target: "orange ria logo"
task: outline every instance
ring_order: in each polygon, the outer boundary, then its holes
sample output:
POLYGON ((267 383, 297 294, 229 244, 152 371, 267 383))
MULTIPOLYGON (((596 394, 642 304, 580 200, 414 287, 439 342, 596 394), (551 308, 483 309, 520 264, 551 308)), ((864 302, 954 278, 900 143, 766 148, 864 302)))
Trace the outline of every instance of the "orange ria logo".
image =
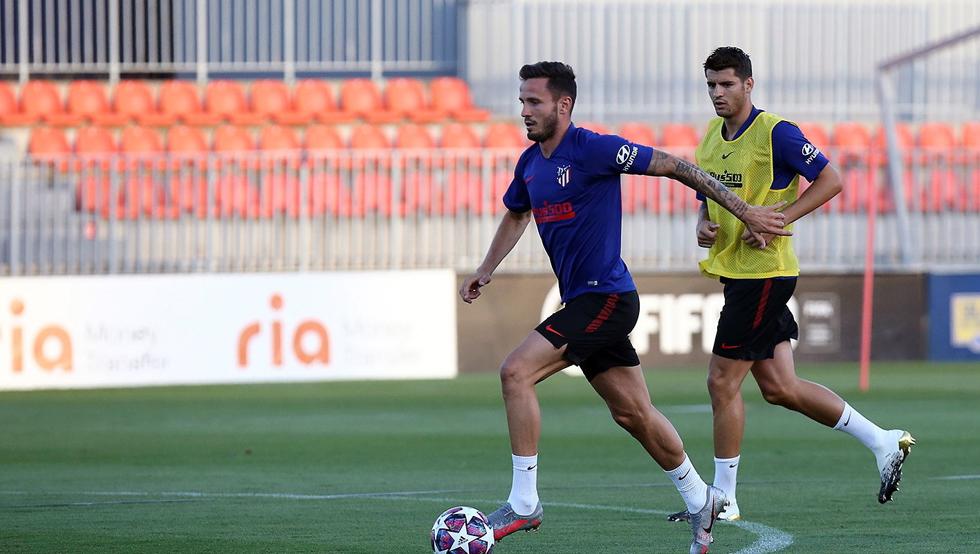
MULTIPOLYGON (((295 358, 304 365, 310 365, 317 362, 325 366, 329 363, 329 338, 327 328, 319 321, 309 319, 300 322, 292 334, 292 348, 295 358), (312 335, 316 340, 316 346, 312 351, 308 351, 304 345, 306 335, 312 335)), ((257 321, 246 326, 239 335, 237 349, 237 359, 239 368, 247 368, 249 364, 249 345, 252 340, 262 333, 262 324, 257 321)), ((281 321, 273 320, 271 324, 271 340, 272 363, 275 367, 283 366, 283 330, 281 321)), ((280 294, 273 294, 270 299, 270 305, 275 312, 281 310, 283 303, 280 294)))
MULTIPOLYGON (((71 337, 65 328, 54 324, 44 325, 39 329, 33 339, 32 352, 34 362, 42 370, 51 371, 57 369, 71 371, 73 366, 73 351, 71 337), (46 347, 50 340, 58 344, 57 356, 49 356, 46 347)), ((11 331, 11 368, 14 373, 22 373, 24 369, 23 327, 18 324, 17 318, 22 315, 25 309, 24 303, 19 299, 14 299, 10 305, 10 312, 15 317, 11 331)))

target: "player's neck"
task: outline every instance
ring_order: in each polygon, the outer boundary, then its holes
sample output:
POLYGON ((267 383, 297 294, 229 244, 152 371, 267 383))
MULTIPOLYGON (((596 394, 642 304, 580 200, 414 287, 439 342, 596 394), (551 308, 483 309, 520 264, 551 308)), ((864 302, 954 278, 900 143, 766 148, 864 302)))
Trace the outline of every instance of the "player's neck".
POLYGON ((539 146, 543 157, 550 158, 561 142, 568 130, 570 125, 570 121, 560 124, 553 135, 545 141, 539 142, 539 146))
POLYGON ((752 113, 753 105, 750 100, 740 109, 738 113, 725 119, 724 124, 724 135, 726 140, 732 140, 742 126, 748 119, 752 113))

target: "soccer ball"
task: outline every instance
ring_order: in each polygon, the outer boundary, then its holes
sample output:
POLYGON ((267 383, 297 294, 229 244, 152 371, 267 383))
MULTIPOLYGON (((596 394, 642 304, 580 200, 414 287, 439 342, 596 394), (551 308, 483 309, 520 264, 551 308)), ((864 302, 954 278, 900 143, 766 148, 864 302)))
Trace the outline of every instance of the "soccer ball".
POLYGON ((480 511, 471 507, 454 507, 445 511, 438 517, 433 526, 430 537, 434 554, 491 554, 494 549, 494 534, 486 516, 480 511))

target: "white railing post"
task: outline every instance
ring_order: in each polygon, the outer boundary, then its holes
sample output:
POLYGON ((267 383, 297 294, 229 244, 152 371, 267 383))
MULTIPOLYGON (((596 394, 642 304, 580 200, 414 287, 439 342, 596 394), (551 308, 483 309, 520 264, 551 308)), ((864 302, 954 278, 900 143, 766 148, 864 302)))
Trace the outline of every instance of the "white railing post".
MULTIPOLYGON (((120 32, 119 2, 109 1, 109 23, 108 27, 109 43, 109 77, 110 81, 115 82, 119 80, 120 72, 120 32)), ((131 22, 126 23, 131 25, 131 22)))
POLYGON ((197 0, 196 28, 197 32, 196 65, 196 78, 199 85, 203 85, 207 82, 208 76, 208 31, 207 27, 208 23, 208 9, 207 0, 197 0))
POLYGON ((30 60, 29 39, 30 35, 28 13, 28 0, 20 0, 18 7, 18 51, 20 59, 19 62, 19 81, 22 85, 29 80, 30 71, 29 66, 30 60))
POLYGON ((383 33, 382 4, 382 0, 372 0, 371 9, 371 50, 370 54, 371 62, 371 79, 379 83, 383 76, 383 33))
POLYGON ((295 47, 295 0, 284 0, 283 7, 283 79, 290 87, 294 85, 296 77, 295 74, 295 47))

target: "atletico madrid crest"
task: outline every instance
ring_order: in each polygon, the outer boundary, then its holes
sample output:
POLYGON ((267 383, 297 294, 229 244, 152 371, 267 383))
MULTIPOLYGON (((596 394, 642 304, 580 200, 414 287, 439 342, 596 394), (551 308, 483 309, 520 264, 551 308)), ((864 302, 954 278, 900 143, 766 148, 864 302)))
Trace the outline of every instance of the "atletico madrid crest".
POLYGON ((564 188, 568 184, 570 180, 570 173, 571 165, 567 166, 559 166, 557 170, 557 181, 560 186, 564 188))

